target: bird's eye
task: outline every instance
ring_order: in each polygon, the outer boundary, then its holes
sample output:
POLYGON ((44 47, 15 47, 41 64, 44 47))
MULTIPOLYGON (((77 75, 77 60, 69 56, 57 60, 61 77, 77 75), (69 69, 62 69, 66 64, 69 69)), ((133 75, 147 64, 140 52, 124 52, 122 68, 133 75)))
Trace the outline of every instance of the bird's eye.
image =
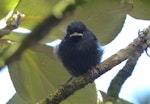
POLYGON ((77 31, 82 34, 85 32, 82 30, 77 31))

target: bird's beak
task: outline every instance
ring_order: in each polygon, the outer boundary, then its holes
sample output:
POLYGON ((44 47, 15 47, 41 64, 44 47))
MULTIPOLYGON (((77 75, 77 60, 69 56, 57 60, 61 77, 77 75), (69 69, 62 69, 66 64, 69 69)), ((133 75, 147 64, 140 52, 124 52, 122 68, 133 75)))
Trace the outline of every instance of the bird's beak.
POLYGON ((84 35, 82 33, 78 33, 76 32, 72 34, 71 33, 70 37, 77 37, 75 36, 79 37, 77 36, 81 37, 84 35))

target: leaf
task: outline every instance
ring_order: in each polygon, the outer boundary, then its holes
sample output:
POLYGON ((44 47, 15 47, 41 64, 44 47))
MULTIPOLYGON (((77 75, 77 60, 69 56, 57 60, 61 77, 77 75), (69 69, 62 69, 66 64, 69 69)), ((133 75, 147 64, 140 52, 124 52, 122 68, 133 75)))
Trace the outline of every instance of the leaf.
MULTIPOLYGON (((54 92, 61 84, 65 82, 69 79, 69 75, 63 67, 55 59, 52 53, 53 53, 53 49, 47 46, 43 45, 37 45, 29 49, 27 49, 22 55, 19 59, 15 59, 12 63, 8 65, 10 75, 13 82, 15 88, 19 96, 26 101, 31 104, 36 103, 47 96, 49 94, 54 92)), ((63 104, 67 104, 69 103, 74 104, 78 103, 79 104, 84 104, 82 103, 88 104, 92 104, 96 103, 97 100, 96 89, 94 84, 92 84, 74 94, 73 96, 62 103, 63 104), (85 100, 79 98, 84 98, 88 96, 90 96, 90 98, 85 100)))
POLYGON ((6 103, 9 104, 29 104, 23 100, 18 94, 16 94, 6 103))
MULTIPOLYGON (((65 33, 66 28, 68 24, 72 21, 77 20, 83 21, 89 28, 92 32, 96 34, 101 43, 102 44, 106 44, 113 40, 115 37, 120 31, 121 30, 124 23, 125 17, 126 19, 126 14, 129 14, 135 18, 141 19, 145 19, 149 20, 150 19, 149 14, 149 5, 150 1, 148 0, 135 0, 137 1, 130 0, 122 1, 118 0, 114 1, 98 0, 76 0, 74 6, 73 4, 72 8, 77 7, 73 12, 72 10, 72 16, 71 14, 58 26, 43 40, 44 43, 49 42, 53 40, 58 38, 62 38, 65 33)), ((65 6, 68 6, 67 3, 71 2, 73 0, 57 1, 40 0, 32 1, 28 1, 22 0, 20 4, 16 9, 26 14, 26 18, 24 18, 21 26, 32 30, 34 26, 44 19, 47 15, 58 10, 59 15, 60 15, 62 11, 56 8, 60 5, 62 1, 63 3, 64 1, 65 5, 64 7, 61 8, 67 8, 65 6), (36 4, 40 4, 41 8, 36 4), (30 2, 34 2, 35 3, 30 3, 30 2), (34 12, 37 11, 39 12, 34 12)))
MULTIPOLYGON (((22 27, 32 30, 35 26, 39 23, 50 14, 52 13, 53 7, 61 0, 22 0, 19 5, 15 10, 18 11, 23 12, 21 13, 25 14, 25 18, 23 18, 21 26, 22 27)), ((71 0, 63 0, 66 1, 73 1, 71 0)))
MULTIPOLYGON (((43 41, 45 42, 49 41, 53 38, 54 39, 61 38, 64 36, 67 25, 72 21, 80 21, 84 22, 91 31, 97 36, 100 41, 101 44, 106 44, 113 40, 121 30, 123 25, 126 18, 126 14, 131 11, 132 7, 132 4, 127 2, 123 3, 120 3, 120 0, 114 0, 110 1, 106 0, 83 0, 86 2, 74 5, 76 7, 74 11, 70 12, 73 14, 68 15, 63 22, 56 27, 50 34, 50 35, 46 37, 43 41)), ((75 1, 77 2, 79 0, 75 1)))
POLYGON ((4 59, 3 59, 2 55, 5 51, 6 50, 11 46, 11 41, 9 40, 4 39, 0 39, 0 68, 4 67, 5 65, 4 59))
POLYGON ((4 18, 7 14, 17 6, 20 0, 0 0, 0 6, 1 4, 0 9, 0 19, 4 18))
POLYGON ((66 28, 69 23, 73 21, 80 21, 84 22, 91 31, 97 36, 100 41, 101 44, 106 44, 113 40, 121 30, 125 20, 126 16, 126 14, 130 12, 132 9, 133 4, 126 2, 120 2, 120 0, 107 1, 107 0, 60 0, 62 1, 56 0, 31 0, 25 1, 27 0, 22 0, 19 5, 16 9, 16 11, 20 11, 26 15, 22 22, 21 27, 23 27, 31 30, 40 22, 46 17, 50 14, 53 13, 56 15, 61 16, 62 13, 65 7, 66 9, 69 4, 72 4, 72 6, 69 6, 70 12, 66 18, 65 17, 64 21, 54 28, 48 36, 43 39, 43 43, 49 42, 56 39, 61 38, 64 36, 66 28), (62 7, 59 5, 63 4, 64 2, 64 8, 62 5, 62 7), (35 3, 30 3, 33 2, 35 3), (39 6, 40 3, 40 8, 39 6))
MULTIPOLYGON (((148 0, 136 0, 132 3, 135 4, 133 6, 133 10, 130 12, 128 13, 133 17, 139 19, 141 19, 150 20, 150 14, 149 16, 150 12, 150 1, 148 0)), ((131 1, 133 0, 129 0, 131 1)))

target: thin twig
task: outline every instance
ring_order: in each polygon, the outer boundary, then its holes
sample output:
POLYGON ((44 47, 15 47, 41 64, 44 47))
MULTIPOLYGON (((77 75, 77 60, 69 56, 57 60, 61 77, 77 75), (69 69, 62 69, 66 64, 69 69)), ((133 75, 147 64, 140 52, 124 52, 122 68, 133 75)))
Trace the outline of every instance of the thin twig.
POLYGON ((110 84, 109 89, 108 87, 107 95, 106 99, 103 99, 104 102, 108 101, 112 101, 115 102, 118 98, 118 96, 120 92, 121 88, 124 83, 131 75, 137 62, 139 58, 143 52, 143 49, 140 49, 140 47, 138 52, 134 52, 134 53, 130 55, 128 61, 127 60, 126 64, 118 73, 115 77, 110 84))
POLYGON ((10 21, 6 26, 5 28, 4 26, 4 28, 0 30, 0 38, 1 38, 6 35, 10 34, 11 31, 17 28, 18 28, 19 24, 20 24, 21 20, 25 15, 17 11, 15 14, 14 13, 10 21))

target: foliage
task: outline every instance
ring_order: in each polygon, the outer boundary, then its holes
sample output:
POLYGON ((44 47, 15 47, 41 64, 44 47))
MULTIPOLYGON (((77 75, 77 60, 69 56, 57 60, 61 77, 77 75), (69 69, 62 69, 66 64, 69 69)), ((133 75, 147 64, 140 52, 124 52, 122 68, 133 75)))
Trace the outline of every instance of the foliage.
MULTIPOLYGON (((23 43, 22 40, 28 37, 22 33, 13 32, 8 35, 2 37, 0 40, 1 45, 0 50, 0 67, 2 68, 6 65, 8 65, 11 78, 17 92, 17 93, 7 104, 15 104, 19 103, 26 104, 30 104, 35 103, 39 101, 50 93, 56 90, 60 83, 64 83, 69 77, 68 73, 65 70, 55 59, 53 53, 53 47, 47 46, 44 44, 59 38, 61 38, 64 36, 66 27, 71 21, 79 20, 84 22, 96 35, 100 41, 101 44, 106 44, 112 41, 121 30, 127 15, 128 14, 136 18, 145 19, 150 19, 149 15, 149 0, 142 0, 144 1, 138 0, 135 1, 131 0, 99 0, 10 0, 1 0, 0 3, 1 5, 0 10, 1 16, 0 14, 0 19, 4 18, 11 10, 18 11, 26 15, 21 21, 20 27, 26 28, 30 30, 34 31, 37 26, 50 15, 54 15, 58 20, 61 20, 58 24, 54 26, 49 28, 51 31, 46 33, 44 36, 33 44, 27 44, 31 46, 21 50, 23 50, 19 57, 15 57, 15 59, 11 59, 11 61, 6 62, 6 59, 13 55, 17 51, 19 46, 23 43), (64 15, 62 14, 67 10, 69 11, 64 15), (60 19, 64 17, 64 19, 60 19)), ((97 97, 95 85, 93 83, 80 91, 79 91, 69 98, 61 104, 67 104, 69 103, 74 104, 78 103, 79 104, 93 104, 97 102, 97 97), (90 99, 86 99, 89 95, 90 99)), ((33 41, 37 38, 35 37, 29 41, 33 41)))

